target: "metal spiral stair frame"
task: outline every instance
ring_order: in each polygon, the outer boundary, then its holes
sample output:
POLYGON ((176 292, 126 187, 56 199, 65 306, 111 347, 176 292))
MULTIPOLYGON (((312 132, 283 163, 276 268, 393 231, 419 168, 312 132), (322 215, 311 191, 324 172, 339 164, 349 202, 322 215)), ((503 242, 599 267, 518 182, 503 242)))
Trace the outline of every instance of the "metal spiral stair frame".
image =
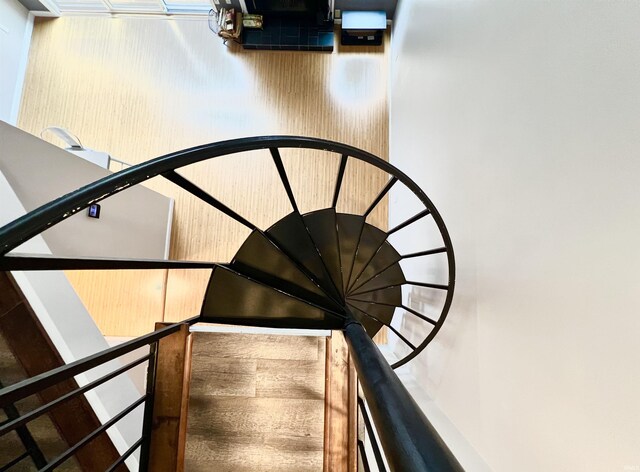
MULTIPOLYGON (((0 228, 0 270, 200 269, 213 269, 200 315, 189 320, 191 324, 200 321, 273 327, 343 329, 389 464, 393 470, 461 470, 458 463, 392 371, 416 357, 441 329, 451 305, 455 283, 455 265, 452 244, 443 219, 426 194, 406 175, 386 161, 354 147, 321 139, 287 136, 266 136, 225 141, 195 147, 163 156, 115 173, 61 197, 0 228), (156 176, 162 176, 252 231, 230 263, 167 260, 84 258, 8 254, 21 244, 91 205, 156 176), (177 169, 216 157, 256 150, 269 150, 293 211, 265 231, 260 228, 178 173, 177 169), (283 148, 301 148, 325 151, 341 156, 330 208, 305 214, 300 212, 280 155, 283 148), (349 158, 360 160, 387 173, 391 178, 361 216, 335 212, 349 158), (420 200, 425 209, 386 232, 366 223, 367 217, 397 183, 401 183, 420 200), (443 246, 403 255, 394 250, 387 238, 425 217, 432 217, 442 237, 443 246), (401 260, 443 253, 447 256, 448 282, 444 284, 406 280, 399 264, 401 260), (447 292, 439 317, 428 316, 402 304, 401 285, 415 285, 447 292), (410 353, 390 366, 370 339, 385 325, 410 349, 410 353), (433 326, 419 344, 412 343, 390 324, 397 307, 433 326), (272 267, 261 261, 265 253, 271 254, 272 267)), ((0 390, 0 403, 11 401, 42 388, 60 376, 45 381, 25 382, 0 390)))

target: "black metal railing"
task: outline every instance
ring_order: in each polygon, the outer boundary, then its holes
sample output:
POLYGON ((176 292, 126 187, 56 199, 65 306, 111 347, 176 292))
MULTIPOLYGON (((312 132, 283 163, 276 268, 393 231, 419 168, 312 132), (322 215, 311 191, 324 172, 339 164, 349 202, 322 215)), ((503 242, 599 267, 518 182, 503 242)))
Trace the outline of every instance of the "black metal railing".
POLYGON ((378 472, 386 472, 387 468, 376 436, 375 430, 372 424, 364 399, 359 394, 357 399, 358 419, 358 423, 362 418, 362 425, 366 436, 357 438, 358 457, 363 466, 364 472, 368 472, 372 469, 369 463, 369 455, 367 451, 366 444, 368 443, 372 451, 372 455, 376 465, 378 472))
MULTIPOLYGON (((273 327, 344 329, 368 407, 360 408, 374 453, 372 461, 361 454, 363 463, 374 462, 379 466, 401 471, 456 471, 462 469, 392 370, 417 356, 431 341, 442 327, 451 305, 455 283, 455 264, 451 240, 443 220, 432 202, 414 181, 389 163, 366 152, 343 144, 313 138, 268 136, 232 140, 200 146, 167 155, 123 170, 61 197, 0 228, 0 270, 95 270, 118 269, 213 269, 201 314, 189 322, 204 321, 273 327), (85 258, 8 254, 21 244, 91 205, 156 176, 166 179, 251 230, 251 234, 231 262, 85 258), (265 231, 175 171, 180 168, 216 157, 256 150, 269 151, 293 211, 265 231), (330 208, 306 214, 301 213, 280 154, 283 148, 302 148, 325 151, 341 158, 330 208), (337 207, 347 166, 355 159, 386 173, 389 179, 361 215, 338 213, 337 207), (366 222, 377 206, 402 183, 425 207, 387 232, 366 222), (403 254, 396 251, 389 242, 390 236, 428 218, 432 220, 442 239, 442 244, 403 254), (447 281, 407 280, 400 266, 401 261, 420 257, 431 258, 438 253, 446 257, 447 281), (401 287, 419 287, 445 294, 439 313, 425 313, 404 303, 401 287), (408 349, 408 353, 390 366, 370 338, 385 325, 408 349), (423 323, 424 331, 417 340, 391 321, 398 311, 423 323), (277 308, 271 316, 239 316, 245 307, 256 307, 255 303, 242 304, 243 297, 268 302, 277 308), (290 316, 277 311, 284 305, 294 307, 290 316), (264 266, 266 252, 278 267, 264 266), (378 448, 373 432, 375 427, 383 450, 378 448), (327 247, 328 241, 335 241, 337 251, 327 247), (295 285, 303 277, 306 284, 295 285), (288 303, 279 303, 284 296, 288 303)), ((142 437, 108 469, 113 470, 140 447, 141 470, 145 470, 148 459, 157 341, 179 329, 177 324, 0 390, 0 406, 16 401, 142 346, 151 345, 150 353, 112 373, 12 421, 12 426, 18 427, 73 397, 80 395, 143 362, 149 362, 146 394, 54 460, 45 470, 51 470, 127 414, 144 404, 145 410, 142 437)), ((362 440, 357 445, 362 454, 366 449, 362 440)))
MULTIPOLYGON (((176 268, 195 269, 217 268, 234 270, 237 276, 253 282, 261 281, 226 263, 193 261, 112 259, 13 255, 7 253, 34 236, 98 202, 156 176, 165 178, 263 237, 321 291, 328 302, 327 314, 336 303, 339 309, 350 314, 338 316, 345 322, 352 316, 367 325, 386 326, 410 351, 392 366, 399 367, 417 356, 431 341, 442 327, 451 305, 455 283, 455 265, 452 244, 444 222, 434 205, 415 182, 388 162, 362 150, 344 144, 313 138, 282 136, 266 136, 237 139, 204 145, 166 155, 123 170, 92 183, 38 208, 0 228, 0 270, 80 270, 176 268), (295 216, 305 230, 300 236, 307 239, 312 251, 321 256, 317 241, 309 229, 306 215, 301 215, 280 155, 280 149, 299 148, 322 150, 341 157, 331 209, 335 214, 347 166, 353 160, 363 162, 388 174, 390 179, 362 215, 345 215, 346 226, 354 227, 355 253, 344 265, 340 281, 333 280, 328 273, 326 260, 320 256, 320 272, 311 270, 301 259, 301 254, 295 253, 268 231, 264 231, 205 191, 176 172, 180 168, 217 157, 249 151, 264 150, 270 153, 290 202, 295 216), (424 205, 424 209, 388 231, 372 235, 373 227, 365 222, 373 210, 398 184, 402 184, 424 205), (443 246, 403 255, 389 249, 388 237, 429 216, 442 236, 443 246), (418 257, 428 257, 441 253, 446 256, 447 283, 407 280, 397 268, 402 260, 418 257), (401 287, 422 287, 444 292, 445 297, 439 315, 422 313, 396 301, 401 287), (390 321, 396 307, 430 325, 419 341, 411 340, 394 327, 390 321), (365 273, 377 259, 388 261, 372 273, 365 273), (367 234, 375 240, 375 244, 364 248, 367 234), (381 316, 378 312, 386 310, 392 316, 381 316), (366 260, 357 262, 358 258, 366 256, 366 260)), ((297 297, 286 288, 278 286, 273 289, 291 298, 297 297)), ((272 326, 282 323, 274 319, 272 326)), ((310 299, 303 301, 311 307, 310 299)))
MULTIPOLYGON (((45 466, 47 462, 40 448, 29 430, 22 424, 16 424, 15 430, 20 441, 25 450, 4 464, 0 462, 0 472, 3 472, 10 469, 28 457, 29 457, 35 466, 39 468, 45 466)), ((0 424, 0 429, 11 423, 20 416, 18 409, 14 403, 8 403, 2 407, 7 419, 0 424)), ((0 389, 4 388, 3 384, 0 380, 0 389)))
MULTIPOLYGON (((461 466, 378 349, 359 323, 353 322, 346 325, 343 331, 349 347, 349 351, 354 362, 359 381, 388 464, 392 471, 463 471, 461 466)), ((374 453, 375 460, 379 470, 386 471, 369 416, 362 397, 358 402, 374 453)))
MULTIPOLYGON (((148 362, 146 393, 115 415, 109 420, 51 460, 43 463, 43 457, 33 461, 39 471, 51 471, 61 465, 77 452, 138 407, 144 405, 144 417, 141 437, 106 470, 115 470, 140 447, 140 470, 146 470, 146 459, 150 440, 152 411, 155 388, 155 373, 157 345, 161 339, 178 331, 183 323, 194 323, 196 318, 176 323, 71 363, 59 367, 6 387, 0 390, 0 408, 6 408, 39 392, 120 357, 144 346, 149 346, 151 352, 87 384, 44 404, 25 414, 13 414, 7 421, 0 425, 0 438, 14 430, 26 429, 27 424, 60 405, 88 392, 143 363, 148 362)), ((5 464, 0 464, 0 470, 7 470, 32 454, 28 451, 12 459, 5 464)))

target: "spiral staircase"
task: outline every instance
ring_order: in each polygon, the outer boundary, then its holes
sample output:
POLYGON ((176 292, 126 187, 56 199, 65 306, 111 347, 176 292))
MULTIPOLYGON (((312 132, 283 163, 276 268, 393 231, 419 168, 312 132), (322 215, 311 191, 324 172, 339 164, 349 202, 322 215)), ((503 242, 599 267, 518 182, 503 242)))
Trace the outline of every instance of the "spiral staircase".
MULTIPOLYGON (((54 270, 167 269, 213 269, 199 314, 187 322, 191 324, 203 322, 281 328, 343 330, 365 396, 360 405, 373 447, 377 470, 462 470, 458 463, 392 371, 413 359, 430 343, 445 321, 452 299, 455 280, 455 265, 451 241, 441 216, 423 191, 407 176, 387 162, 368 153, 346 145, 314 138, 269 136, 219 142, 177 152, 125 169, 59 198, 0 228, 0 271, 54 270), (251 230, 231 260, 214 262, 140 259, 71 258, 18 254, 10 251, 50 227, 100 201, 156 176, 164 178, 251 230), (249 151, 270 153, 292 211, 264 230, 179 173, 180 168, 202 161, 249 151), (282 148, 311 149, 340 160, 332 190, 331 206, 302 214, 281 157, 282 148), (344 171, 353 159, 386 174, 386 184, 361 214, 338 212, 337 204, 343 190, 344 171), (372 224, 369 217, 391 191, 402 187, 416 197, 423 209, 387 231, 372 224), (391 244, 390 238, 398 232, 411 232, 417 223, 431 218, 442 244, 403 254, 391 244), (424 266, 437 254, 446 259, 446 280, 407 280, 402 262, 419 257, 424 266), (439 312, 423 312, 409 305, 404 289, 412 286, 444 294, 439 312), (388 350, 382 353, 370 339, 383 331, 402 345, 390 356, 388 350), (414 318, 420 328, 409 335, 403 331, 403 318, 414 318), (378 438, 371 432, 374 423, 378 438), (379 438, 383 452, 376 446, 379 438)), ((154 399, 154 348, 162 338, 180 329, 178 323, 0 390, 0 407, 8 405, 146 344, 151 346, 147 392, 138 402, 111 420, 112 424, 140 404, 145 403, 144 435, 107 470, 114 470, 139 448, 141 469, 146 471, 153 437, 151 421, 154 399)), ((91 440, 89 436, 40 470, 53 470, 91 440)), ((33 412, 0 425, 0 436, 35 419, 33 412)), ((371 467, 362 449, 364 469, 371 467)), ((80 395, 89 389, 85 386, 73 395, 80 395)), ((419 231, 413 237, 420 242, 419 231)))

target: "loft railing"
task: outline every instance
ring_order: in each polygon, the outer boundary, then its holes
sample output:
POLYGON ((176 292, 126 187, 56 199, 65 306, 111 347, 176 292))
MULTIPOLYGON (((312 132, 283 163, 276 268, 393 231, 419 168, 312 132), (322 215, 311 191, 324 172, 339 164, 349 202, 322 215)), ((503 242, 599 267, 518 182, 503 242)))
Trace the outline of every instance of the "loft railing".
MULTIPOLYGON (((366 471, 374 462, 381 471, 387 466, 399 471, 438 471, 461 470, 460 466, 393 371, 417 356, 435 336, 444 322, 452 300, 455 278, 455 265, 451 241, 445 225, 435 206, 415 183, 391 164, 359 149, 333 142, 311 138, 274 136, 233 140, 201 146, 171 154, 125 169, 59 198, 0 228, 0 270, 173 269, 213 269, 201 313, 187 322, 202 321, 272 327, 342 329, 345 335, 364 395, 358 402, 374 453, 372 458, 366 457, 364 441, 358 444, 366 471), (24 242, 91 205, 156 176, 162 176, 251 230, 251 234, 231 262, 196 262, 190 261, 100 258, 65 258, 50 256, 14 254, 9 253, 24 242), (179 168, 215 157, 263 149, 270 153, 293 212, 265 231, 175 171, 179 168), (307 214, 301 214, 280 155, 284 148, 305 148, 325 151, 340 158, 331 207, 307 214), (344 214, 336 210, 347 165, 352 160, 360 161, 386 173, 390 178, 362 215, 344 214), (387 232, 368 224, 367 218, 396 184, 403 184, 425 208, 387 232), (443 245, 403 254, 398 253, 389 242, 390 236, 430 216, 440 234, 443 245), (410 281, 405 278, 400 262, 408 259, 429 257, 439 253, 446 257, 447 281, 410 281), (403 302, 402 286, 415 286, 446 293, 439 315, 423 313, 403 302), (406 347, 404 356, 390 364, 371 339, 384 326, 406 347), (425 328, 421 341, 415 342, 395 321, 398 311, 422 322, 425 328), (259 312, 255 312, 256 299, 262 303, 259 312), (276 261, 275 267, 265 265, 265 260, 276 261), (376 437, 380 439, 384 455, 378 447, 376 437)), ((178 323, 0 390, 0 406, 12 403, 142 346, 151 345, 150 353, 101 378, 0 427, 0 435, 25 424, 61 403, 85 392, 144 362, 148 362, 147 393, 40 470, 52 470, 127 414, 144 404, 145 411, 142 437, 107 470, 114 470, 139 447, 141 470, 146 470, 151 429, 150 417, 154 391, 155 347, 160 339, 178 330, 178 323)))
MULTIPOLYGON (((388 363, 358 322, 347 323, 343 331, 348 342, 350 354, 354 361, 359 380, 367 405, 375 424, 375 429, 382 445, 388 465, 392 471, 453 471, 462 470, 460 465, 388 363)), ((365 422, 365 427, 373 448, 375 462, 380 471, 386 470, 363 399, 359 398, 358 406, 365 422)))
MULTIPOLYGON (((146 393, 108 421, 43 466, 40 471, 54 470, 72 456, 81 448, 97 437, 139 406, 144 405, 144 419, 141 438, 137 441, 106 470, 114 471, 132 454, 141 447, 141 470, 146 470, 145 466, 151 435, 151 417, 155 386, 153 379, 155 374, 157 343, 163 338, 179 330, 182 324, 195 322, 196 318, 184 322, 176 323, 151 333, 147 334, 79 360, 11 385, 0 390, 0 408, 4 408, 39 392, 120 357, 144 346, 149 346, 149 353, 97 379, 27 413, 7 421, 0 426, 0 437, 25 425, 58 406, 92 390, 108 381, 142 363, 148 363, 146 393)), ((24 457, 19 456, 11 459, 3 466, 16 464, 24 457)))

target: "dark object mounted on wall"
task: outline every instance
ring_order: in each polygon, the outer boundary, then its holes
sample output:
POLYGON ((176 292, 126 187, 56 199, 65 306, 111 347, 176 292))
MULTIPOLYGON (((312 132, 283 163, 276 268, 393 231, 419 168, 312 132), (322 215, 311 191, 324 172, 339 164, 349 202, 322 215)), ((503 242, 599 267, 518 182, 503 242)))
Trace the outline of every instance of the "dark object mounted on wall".
POLYGON ((91 204, 88 208, 87 216, 91 218, 96 218, 96 219, 100 218, 100 213, 101 209, 100 204, 91 204))

